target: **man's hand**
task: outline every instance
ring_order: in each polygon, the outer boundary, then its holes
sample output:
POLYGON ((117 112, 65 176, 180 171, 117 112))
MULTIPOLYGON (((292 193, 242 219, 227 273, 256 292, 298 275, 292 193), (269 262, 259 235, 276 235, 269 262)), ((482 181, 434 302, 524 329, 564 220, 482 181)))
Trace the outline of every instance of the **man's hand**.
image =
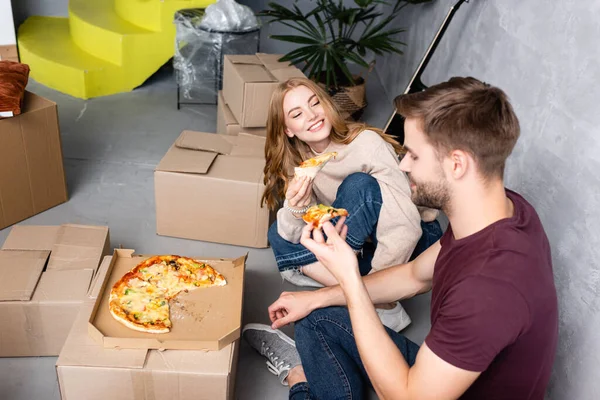
POLYGON ((317 308, 314 300, 316 293, 314 292, 283 292, 280 296, 268 309, 273 329, 278 329, 286 325, 299 320, 305 317, 317 308))
POLYGON ((343 222, 346 220, 342 217, 338 222, 335 227, 328 221, 323 226, 323 230, 327 237, 326 241, 321 229, 314 229, 310 224, 303 229, 300 243, 315 255, 318 260, 328 269, 342 287, 350 279, 360 278, 357 256, 345 240, 347 233, 347 227, 343 222))

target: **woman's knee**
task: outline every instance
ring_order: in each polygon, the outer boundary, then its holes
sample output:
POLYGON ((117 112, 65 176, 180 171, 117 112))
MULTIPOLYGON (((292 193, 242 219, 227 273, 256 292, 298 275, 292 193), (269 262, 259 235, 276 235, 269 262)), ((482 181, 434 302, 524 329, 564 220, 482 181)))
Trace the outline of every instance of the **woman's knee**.
POLYGON ((354 197, 358 195, 377 201, 381 202, 381 192, 379 184, 375 178, 368 174, 359 172, 350 175, 345 178, 340 186, 339 186, 336 198, 343 196, 352 196, 354 197))

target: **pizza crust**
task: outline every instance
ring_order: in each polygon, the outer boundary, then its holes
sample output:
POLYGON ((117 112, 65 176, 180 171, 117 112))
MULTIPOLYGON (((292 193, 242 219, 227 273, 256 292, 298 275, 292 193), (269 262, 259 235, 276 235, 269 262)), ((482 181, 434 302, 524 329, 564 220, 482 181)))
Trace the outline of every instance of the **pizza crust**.
POLYGON ((294 172, 295 176, 299 178, 305 176, 314 179, 320 170, 331 160, 336 158, 338 153, 336 152, 330 152, 312 158, 304 161, 299 167, 294 167, 294 172), (302 164, 306 164, 311 166, 302 166, 302 164), (318 165, 311 165, 309 164, 318 163, 318 165))
POLYGON ((135 323, 114 310, 112 306, 109 307, 111 315, 118 321, 130 329, 146 333, 167 333, 171 330, 167 326, 162 327, 152 326, 149 327, 145 325, 135 323))
POLYGON ((295 167, 294 169, 294 173, 297 178, 306 177, 304 176, 311 178, 309 179, 314 179, 318 173, 323 167, 326 164, 324 163, 318 166, 302 168, 300 167, 295 167))

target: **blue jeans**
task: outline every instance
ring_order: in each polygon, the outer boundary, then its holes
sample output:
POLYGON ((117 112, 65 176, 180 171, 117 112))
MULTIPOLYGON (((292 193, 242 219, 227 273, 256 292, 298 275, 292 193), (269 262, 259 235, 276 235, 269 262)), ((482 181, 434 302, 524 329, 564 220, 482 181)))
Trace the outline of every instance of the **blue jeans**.
MULTIPOLYGON (((295 324, 295 338, 296 344, 308 382, 298 383, 291 388, 289 398, 293 400, 326 399, 361 399, 366 397, 367 389, 372 387, 364 366, 360 358, 351 326, 348 310, 344 307, 329 307, 315 311, 295 324)), ((411 341, 401 334, 386 328, 387 333, 403 355, 409 366, 414 365, 419 346, 411 341)))
MULTIPOLYGON (((361 250, 369 237, 376 246, 377 241, 375 233, 382 202, 380 187, 376 179, 366 173, 354 173, 345 178, 337 190, 336 199, 331 206, 348 210, 349 216, 345 222, 348 227, 346 242, 355 250, 361 250)), ((268 231, 268 238, 274 253, 277 265, 280 271, 300 267, 311 264, 317 261, 313 253, 300 244, 295 244, 287 241, 280 236, 277 231, 277 222, 274 222, 268 231)), ((359 257, 359 264, 362 275, 366 275, 371 269, 370 262, 361 261, 365 257, 359 257)), ((334 218, 333 223, 338 221, 334 218)))
MULTIPOLYGON (((377 242, 376 234, 375 234, 382 203, 382 198, 379 185, 375 178, 365 173, 355 173, 348 176, 339 187, 336 195, 336 199, 331 206, 348 210, 350 215, 345 222, 348 227, 347 243, 355 250, 363 250, 358 259, 361 276, 367 275, 371 269, 371 263, 377 242), (371 238, 371 242, 366 242, 367 238, 371 238)), ((317 261, 313 253, 300 244, 295 244, 287 241, 280 236, 277 231, 277 222, 275 221, 271 226, 268 232, 268 238, 274 253, 279 271, 300 267, 311 264, 317 261)), ((428 223, 421 221, 421 226, 423 233, 410 259, 414 259, 442 236, 442 232, 439 222, 435 221, 428 223)), ((338 220, 334 219, 334 223, 338 220)))

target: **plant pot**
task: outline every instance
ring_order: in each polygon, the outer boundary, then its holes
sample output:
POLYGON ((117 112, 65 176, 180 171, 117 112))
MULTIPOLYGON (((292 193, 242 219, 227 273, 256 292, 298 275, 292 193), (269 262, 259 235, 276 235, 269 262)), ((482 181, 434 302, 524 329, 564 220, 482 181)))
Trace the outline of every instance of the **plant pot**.
POLYGON ((318 84, 327 91, 338 108, 343 118, 349 121, 358 121, 362 115, 367 104, 366 97, 366 82, 361 76, 355 76, 356 85, 352 86, 342 86, 335 88, 326 89, 325 84, 321 83, 318 84))

